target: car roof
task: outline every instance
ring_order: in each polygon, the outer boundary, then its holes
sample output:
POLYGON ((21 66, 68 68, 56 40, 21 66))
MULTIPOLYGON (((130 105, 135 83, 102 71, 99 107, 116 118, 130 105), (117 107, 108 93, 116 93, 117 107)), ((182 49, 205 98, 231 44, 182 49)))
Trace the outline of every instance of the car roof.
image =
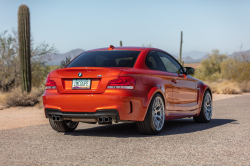
MULTIPOLYGON (((128 46, 130 47, 114 47, 113 51, 114 49, 114 51, 117 50, 126 50, 135 51, 150 50, 160 50, 156 48, 146 47, 134 47, 128 46)), ((86 51, 86 52, 97 51, 105 51, 109 50, 109 47, 104 47, 106 48, 100 48, 86 51)))

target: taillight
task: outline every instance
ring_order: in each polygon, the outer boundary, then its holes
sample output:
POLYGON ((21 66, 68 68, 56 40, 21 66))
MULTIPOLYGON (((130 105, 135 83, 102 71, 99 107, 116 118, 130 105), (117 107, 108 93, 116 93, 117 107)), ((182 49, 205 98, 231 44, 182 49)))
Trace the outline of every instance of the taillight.
POLYGON ((134 89, 135 85, 135 79, 132 77, 126 77, 120 76, 122 77, 118 77, 118 79, 113 80, 109 81, 108 86, 107 84, 107 89, 134 89))
POLYGON ((45 89, 57 89, 55 81, 49 79, 51 78, 47 77, 46 82, 45 89))

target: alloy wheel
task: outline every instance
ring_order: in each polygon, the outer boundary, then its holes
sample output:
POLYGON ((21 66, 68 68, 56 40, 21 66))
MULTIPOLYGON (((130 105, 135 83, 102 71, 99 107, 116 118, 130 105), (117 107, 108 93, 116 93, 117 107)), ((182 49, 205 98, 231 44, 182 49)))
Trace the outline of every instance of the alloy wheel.
POLYGON ((205 115, 207 120, 210 120, 212 116, 212 101, 210 93, 207 93, 205 97, 204 104, 204 109, 205 115))
POLYGON ((160 131, 162 128, 164 124, 165 118, 165 113, 163 99, 162 101, 161 97, 157 96, 154 101, 153 103, 152 112, 152 116, 153 124, 156 130, 160 131))

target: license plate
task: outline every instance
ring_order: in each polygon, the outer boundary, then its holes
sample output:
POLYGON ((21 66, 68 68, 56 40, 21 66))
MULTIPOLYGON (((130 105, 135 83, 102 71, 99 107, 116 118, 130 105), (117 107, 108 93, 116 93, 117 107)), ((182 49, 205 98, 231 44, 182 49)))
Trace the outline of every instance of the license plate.
POLYGON ((91 79, 73 79, 72 84, 72 89, 90 89, 91 81, 91 79))

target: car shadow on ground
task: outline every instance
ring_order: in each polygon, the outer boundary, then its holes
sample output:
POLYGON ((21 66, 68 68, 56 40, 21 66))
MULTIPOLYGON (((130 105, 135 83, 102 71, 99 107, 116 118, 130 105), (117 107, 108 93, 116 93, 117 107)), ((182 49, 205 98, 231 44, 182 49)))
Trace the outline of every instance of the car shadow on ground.
MULTIPOLYGON (((88 136, 107 137, 119 137, 123 138, 132 137, 151 137, 156 135, 144 135, 139 132, 136 127, 136 123, 118 123, 120 124, 110 125, 101 125, 97 127, 90 128, 84 129, 77 129, 73 132, 66 132, 65 135, 80 136, 88 136)), ((229 123, 236 124, 237 124, 236 120, 232 119, 213 119, 208 123, 196 123, 191 119, 178 119, 180 120, 175 120, 167 121, 164 126, 162 132, 158 135, 156 136, 161 136, 172 135, 190 133, 194 132, 201 131, 224 125, 229 123)))

